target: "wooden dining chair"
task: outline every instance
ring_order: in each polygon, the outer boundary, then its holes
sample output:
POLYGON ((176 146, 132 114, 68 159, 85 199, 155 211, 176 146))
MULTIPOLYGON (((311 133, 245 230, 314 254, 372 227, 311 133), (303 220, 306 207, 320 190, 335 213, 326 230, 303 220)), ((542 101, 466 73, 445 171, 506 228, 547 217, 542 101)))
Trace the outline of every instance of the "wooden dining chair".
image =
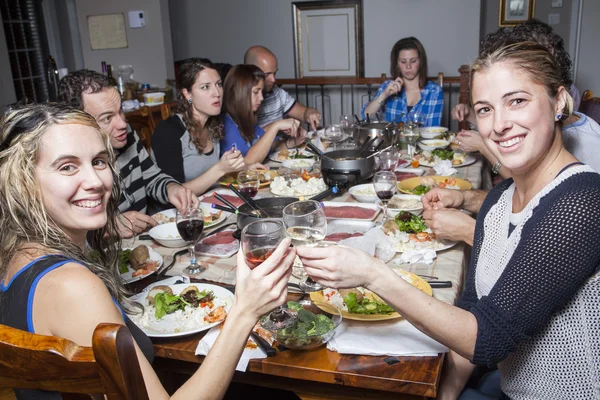
POLYGON ((579 109, 580 112, 586 115, 594 120, 600 124, 600 97, 594 97, 592 90, 587 90, 583 93, 579 109))
POLYGON ((165 120, 172 116, 172 104, 168 103, 163 103, 161 106, 161 116, 162 120, 165 120))
POLYGON ((88 394, 105 394, 107 399, 149 399, 147 393, 131 334, 128 328, 121 324, 98 324, 93 334, 92 347, 83 347, 63 338, 39 335, 0 325, 0 388, 31 389, 69 393, 68 398, 90 398, 88 394), (82 394, 80 397, 71 394, 82 394))
POLYGON ((157 126, 153 115, 148 106, 144 106, 132 112, 126 113, 126 120, 137 133, 142 143, 149 152, 151 148, 151 136, 157 126))

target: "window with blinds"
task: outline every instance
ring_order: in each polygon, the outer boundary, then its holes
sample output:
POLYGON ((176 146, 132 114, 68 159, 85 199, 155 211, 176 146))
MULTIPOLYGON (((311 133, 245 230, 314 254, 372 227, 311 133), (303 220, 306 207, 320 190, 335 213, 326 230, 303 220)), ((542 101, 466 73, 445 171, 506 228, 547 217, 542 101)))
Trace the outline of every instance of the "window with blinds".
POLYGON ((0 0, 0 9, 7 45, 17 100, 21 101, 25 99, 36 102, 43 102, 48 100, 48 87, 45 75, 43 45, 40 35, 44 33, 39 24, 41 14, 38 1, 34 0, 0 0))

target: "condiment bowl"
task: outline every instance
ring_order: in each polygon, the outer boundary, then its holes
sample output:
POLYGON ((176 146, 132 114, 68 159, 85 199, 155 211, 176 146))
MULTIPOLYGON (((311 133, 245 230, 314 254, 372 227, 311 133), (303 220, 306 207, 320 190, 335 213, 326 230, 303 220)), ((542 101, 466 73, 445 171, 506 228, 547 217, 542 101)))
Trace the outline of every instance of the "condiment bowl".
MULTIPOLYGON (((399 212, 405 211, 418 216, 423 212, 423 206, 421 202, 421 196, 404 194, 395 194, 388 204, 387 212, 388 216, 394 218, 399 212), (413 207, 406 207, 400 208, 392 207, 390 206, 394 204, 394 200, 399 201, 412 201, 410 202, 418 201, 420 205, 413 207)), ((376 204, 381 206, 381 202, 379 200, 376 204)))
POLYGON ((375 203, 378 199, 376 194, 372 183, 366 183, 368 184, 363 184, 352 186, 349 190, 349 192, 357 201, 365 203, 375 203), (368 191, 373 194, 364 194, 368 191))

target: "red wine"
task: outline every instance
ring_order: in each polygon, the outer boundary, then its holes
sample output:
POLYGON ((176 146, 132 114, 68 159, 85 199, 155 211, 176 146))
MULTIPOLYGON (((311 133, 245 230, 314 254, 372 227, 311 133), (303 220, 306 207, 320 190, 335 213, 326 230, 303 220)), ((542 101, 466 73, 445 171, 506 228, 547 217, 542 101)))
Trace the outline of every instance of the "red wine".
POLYGON ((204 221, 199 219, 193 219, 189 220, 184 220, 177 223, 177 228, 179 233, 183 240, 189 243, 193 243, 197 242, 200 238, 202 234, 204 226, 204 221))
POLYGON ((251 270, 253 269, 261 264, 275 251, 275 247, 265 247, 263 248, 255 249, 254 251, 246 252, 245 257, 246 261, 251 270))
POLYGON ((379 199, 384 200, 389 200, 393 197, 394 193, 394 191, 392 190, 382 190, 376 192, 379 199))
POLYGON ((245 195, 251 198, 253 198, 257 195, 258 191, 258 188, 254 187, 242 187, 244 188, 239 188, 239 191, 245 195))

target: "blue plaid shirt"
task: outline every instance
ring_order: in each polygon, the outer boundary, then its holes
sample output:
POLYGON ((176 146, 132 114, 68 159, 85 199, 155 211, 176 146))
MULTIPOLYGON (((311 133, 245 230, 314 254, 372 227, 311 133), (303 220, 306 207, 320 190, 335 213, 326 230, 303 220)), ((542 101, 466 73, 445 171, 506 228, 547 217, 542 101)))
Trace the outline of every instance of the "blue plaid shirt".
MULTIPOLYGON (((443 109, 443 91, 440 86, 428 80, 426 85, 421 91, 421 99, 413 106, 412 110, 418 111, 424 115, 424 126, 440 126, 443 109)), ((392 121, 404 111, 404 115, 399 121, 406 123, 408 114, 406 92, 403 88, 398 95, 388 97, 383 107, 385 107, 385 120, 392 121)), ((375 96, 378 97, 388 86, 391 80, 387 80, 379 88, 375 96)), ((362 108, 362 117, 365 118, 365 109, 368 103, 362 108)))

